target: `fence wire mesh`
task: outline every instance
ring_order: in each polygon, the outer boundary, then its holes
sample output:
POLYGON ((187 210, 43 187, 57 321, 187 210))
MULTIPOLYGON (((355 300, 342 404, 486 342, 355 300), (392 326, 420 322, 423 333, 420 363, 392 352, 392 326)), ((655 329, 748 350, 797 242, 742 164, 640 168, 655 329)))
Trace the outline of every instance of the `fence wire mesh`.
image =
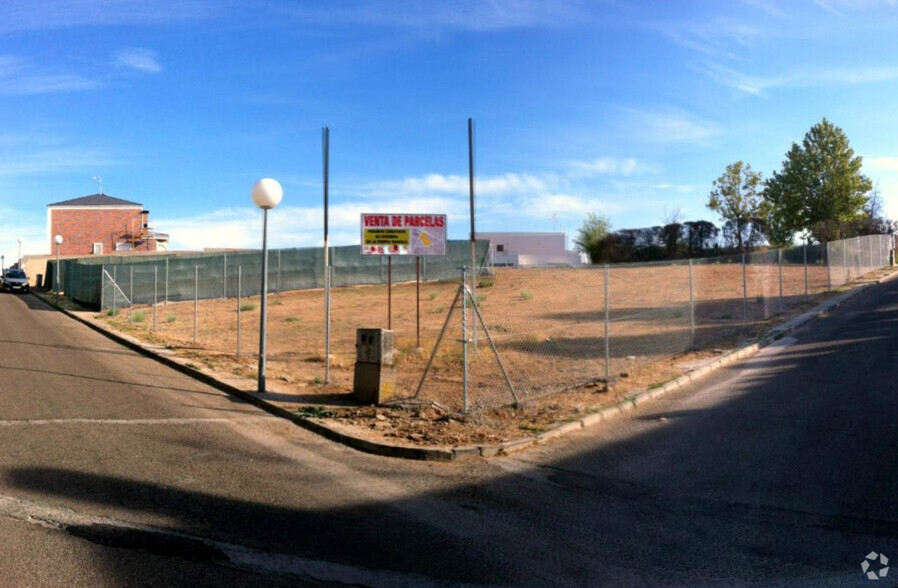
MULTIPOLYGON (((819 295, 889 263, 892 244, 889 236, 874 235, 845 241, 693 260, 572 268, 479 268, 468 303, 459 298, 460 266, 470 263, 470 245, 462 241, 455 256, 420 268, 422 283, 416 284, 414 259, 406 266, 393 262, 393 287, 387 290, 385 262, 378 258, 357 266, 358 248, 334 268, 330 328, 330 380, 338 389, 352 389, 356 328, 393 328, 396 387, 399 396, 417 396, 455 410, 482 411, 620 376, 634 368, 686 352, 723 346, 758 334, 775 314, 811 305, 819 295), (426 380, 421 378, 431 354, 435 360, 426 380), (475 302, 485 322, 481 324, 470 306, 475 302), (468 373, 463 372, 466 341, 468 373)), ((236 372, 252 377, 259 346, 259 252, 182 259, 160 258, 139 263, 63 264, 64 290, 83 288, 107 309, 115 305, 122 310, 113 320, 129 329, 151 331, 170 344, 231 358, 238 355, 236 372)), ((322 382, 325 355, 323 291, 299 288, 323 284, 323 259, 310 252, 304 259, 284 249, 272 252, 267 330, 269 382, 280 378, 303 385, 322 382)), ((487 245, 477 251, 485 260, 487 245)))

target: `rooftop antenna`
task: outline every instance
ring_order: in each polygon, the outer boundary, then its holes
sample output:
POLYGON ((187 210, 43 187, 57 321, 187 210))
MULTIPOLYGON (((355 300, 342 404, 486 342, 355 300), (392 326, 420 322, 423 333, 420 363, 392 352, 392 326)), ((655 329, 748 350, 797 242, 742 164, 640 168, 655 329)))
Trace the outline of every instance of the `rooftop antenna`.
POLYGON ((103 181, 101 176, 97 175, 93 176, 93 180, 97 182, 98 182, 100 189, 100 195, 104 195, 103 186, 103 181))

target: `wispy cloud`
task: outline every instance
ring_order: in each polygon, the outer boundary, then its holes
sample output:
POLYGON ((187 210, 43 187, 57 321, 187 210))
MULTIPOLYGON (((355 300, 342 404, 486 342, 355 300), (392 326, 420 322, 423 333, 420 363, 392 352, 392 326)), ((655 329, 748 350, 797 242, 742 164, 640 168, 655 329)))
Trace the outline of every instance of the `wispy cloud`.
POLYGON ((739 18, 721 17, 699 21, 694 20, 684 21, 668 21, 651 23, 650 27, 679 45, 717 59, 732 59, 736 57, 736 49, 754 46, 764 35, 763 30, 739 18))
POLYGON ((0 94, 13 95, 28 95, 92 90, 102 86, 103 82, 97 79, 92 79, 78 74, 63 72, 53 69, 43 70, 24 58, 2 54, 0 58, 0 94))
POLYGON ((677 109, 665 109, 652 111, 629 109, 622 109, 625 115, 627 128, 637 136, 646 142, 663 144, 676 143, 684 144, 707 145, 719 132, 718 126, 711 122, 677 109))
MULTIPOLYGON (((469 190, 469 180, 467 176, 435 174, 429 174, 422 176, 375 183, 369 186, 370 190, 378 194, 395 194, 399 193, 412 195, 427 194, 466 194, 469 190)), ((541 192, 547 190, 547 181, 545 177, 541 177, 531 174, 510 173, 497 176, 487 176, 475 179, 475 189, 478 194, 485 195, 498 195, 516 192, 541 192)))
POLYGON ((555 0, 548 2, 537 0, 455 0, 451 3, 435 2, 428 0, 405 0, 399 3, 391 3, 356 1, 328 5, 326 9, 315 9, 299 4, 277 8, 309 22, 344 25, 348 23, 386 27, 397 27, 430 31, 443 29, 450 30, 489 31, 520 28, 539 28, 563 26, 581 23, 588 13, 589 4, 580 0, 555 0))
POLYGON ((880 170, 889 171, 898 171, 898 157, 873 157, 864 159, 864 164, 869 167, 880 170))
POLYGON ((139 25, 155 24, 177 20, 201 18, 209 15, 215 10, 214 4, 206 0, 164 0, 152 2, 141 0, 71 0, 48 2, 40 2, 32 0, 4 0, 0 5, 0 33, 94 26, 139 25))
POLYGON ((114 57, 113 64, 119 68, 130 69, 145 73, 158 73, 163 71, 163 67, 159 64, 156 53, 150 49, 140 48, 126 48, 117 52, 114 57))
POLYGON ((628 176, 639 173, 650 171, 650 167, 634 158, 621 158, 601 157, 588 161, 572 161, 568 162, 569 172, 573 177, 581 178, 599 176, 628 176))
POLYGON ((747 75, 734 69, 717 64, 712 64, 703 69, 706 75, 719 83, 753 95, 761 95, 769 90, 779 88, 806 88, 824 86, 851 86, 881 83, 898 79, 898 66, 877 66, 813 69, 766 77, 747 75))
MULTIPOLYGON (((657 171, 654 167, 634 158, 600 157, 592 160, 568 162, 559 170, 536 173, 506 173, 478 177, 476 185, 478 215, 484 220, 478 223, 479 230, 515 230, 515 226, 527 226, 534 220, 546 222, 548 228, 553 218, 570 227, 578 226, 588 212, 615 214, 626 210, 627 192, 632 192, 632 186, 617 187, 614 180, 657 171)), ((413 177, 385 180, 352 186, 332 186, 332 201, 340 201, 329 210, 331 241, 338 244, 358 243, 360 214, 374 212, 404 212, 443 213, 448 215, 450 235, 462 239, 468 225, 468 177, 459 175, 432 173, 413 177)), ((154 224, 159 230, 170 234, 173 247, 179 249, 201 249, 207 247, 258 247, 260 218, 258 210, 240 207, 224 209, 197 216, 158 218, 154 224)), ((282 206, 269 216, 269 229, 272 247, 321 245, 321 206, 282 206)), ((640 194, 678 191, 676 185, 663 183, 641 184, 638 188, 640 194)))
POLYGON ((0 149, 0 176, 19 176, 40 174, 44 175, 58 173, 75 169, 95 170, 117 164, 117 162, 107 154, 101 151, 71 147, 67 148, 46 150, 33 152, 4 152, 0 149))

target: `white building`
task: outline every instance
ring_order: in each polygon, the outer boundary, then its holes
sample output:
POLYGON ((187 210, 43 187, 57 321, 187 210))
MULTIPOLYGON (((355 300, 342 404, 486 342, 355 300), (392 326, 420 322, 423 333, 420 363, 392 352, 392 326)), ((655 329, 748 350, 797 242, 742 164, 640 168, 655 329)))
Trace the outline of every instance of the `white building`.
POLYGON ((531 266, 579 266, 588 262, 584 253, 566 250, 566 235, 562 232, 533 232, 529 233, 517 232, 493 232, 485 233, 477 232, 476 239, 490 240, 490 253, 492 264, 499 267, 506 266, 516 267, 531 266))

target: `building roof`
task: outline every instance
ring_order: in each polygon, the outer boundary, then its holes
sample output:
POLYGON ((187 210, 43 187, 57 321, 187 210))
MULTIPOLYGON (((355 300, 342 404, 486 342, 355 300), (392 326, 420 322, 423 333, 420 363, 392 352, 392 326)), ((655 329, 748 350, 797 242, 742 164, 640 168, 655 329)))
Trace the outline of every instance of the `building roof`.
POLYGON ((49 206, 108 206, 133 207, 142 207, 142 204, 108 196, 103 194, 95 194, 46 205, 49 206))

